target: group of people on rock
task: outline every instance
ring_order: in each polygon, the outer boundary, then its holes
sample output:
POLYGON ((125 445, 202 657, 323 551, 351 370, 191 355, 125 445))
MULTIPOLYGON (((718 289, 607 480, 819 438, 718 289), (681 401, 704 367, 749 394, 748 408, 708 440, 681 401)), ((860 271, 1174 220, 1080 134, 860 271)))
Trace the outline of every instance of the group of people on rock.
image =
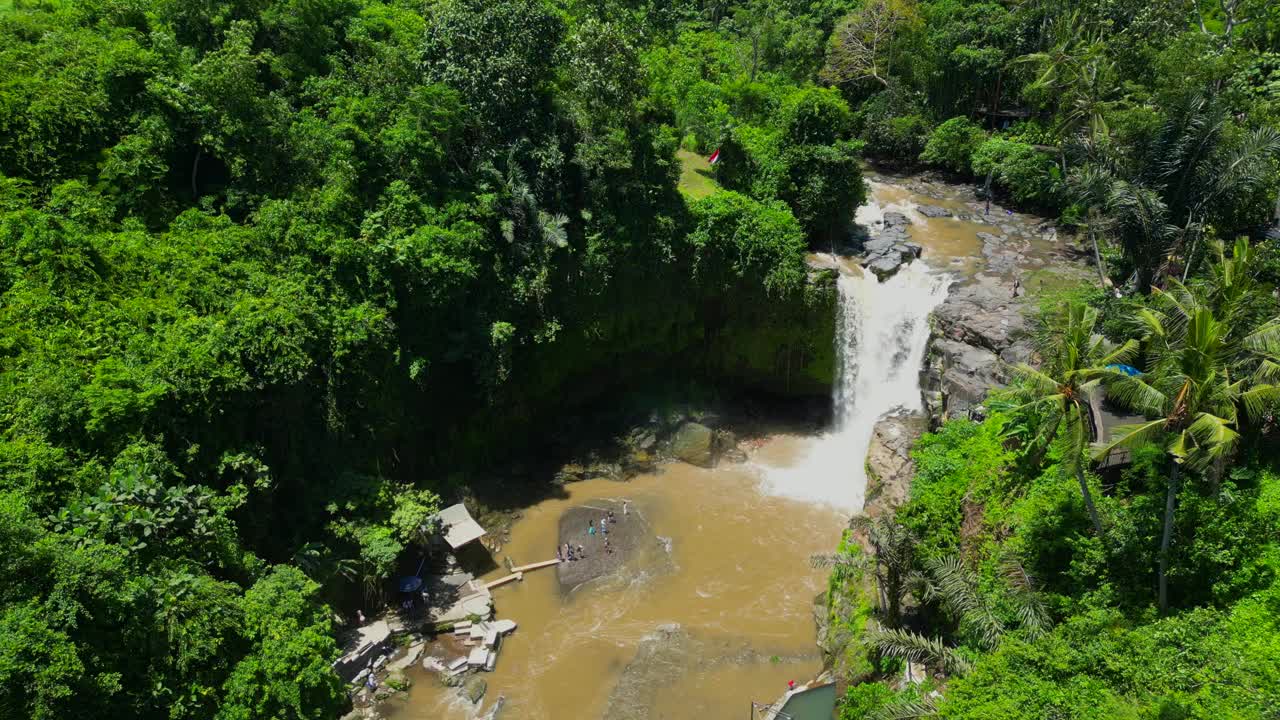
MULTIPOLYGON (((588 536, 594 536, 598 534, 603 537, 605 554, 612 554, 613 550, 609 540, 609 527, 619 522, 614 512, 611 508, 600 518, 598 527, 595 518, 589 519, 589 525, 586 532, 588 536)), ((557 548, 557 559, 563 561, 577 561, 586 557, 583 544, 574 545, 570 543, 564 543, 557 548)), ((624 501, 622 505, 622 514, 625 518, 629 513, 628 501, 624 501)))

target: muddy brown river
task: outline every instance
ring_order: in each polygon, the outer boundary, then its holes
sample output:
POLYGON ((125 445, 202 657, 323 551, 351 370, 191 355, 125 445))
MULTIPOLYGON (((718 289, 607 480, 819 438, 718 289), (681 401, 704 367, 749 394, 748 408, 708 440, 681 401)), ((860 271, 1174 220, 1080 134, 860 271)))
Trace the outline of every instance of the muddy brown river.
MULTIPOLYGON (((807 681, 822 671, 812 614, 813 598, 825 588, 828 571, 811 567, 810 557, 834 549, 849 516, 862 506, 861 457, 853 457, 839 427, 816 437, 776 436, 759 448, 748 463, 707 470, 676 463, 626 482, 594 480, 566 485, 567 497, 547 500, 525 510, 494 560, 507 556, 517 565, 554 558, 562 512, 606 499, 629 500, 659 537, 619 572, 564 594, 553 568, 527 572, 523 581, 493 589, 496 617, 517 621, 519 627, 503 644, 495 672, 480 675, 489 687, 481 704, 473 705, 455 688, 443 687, 436 675, 415 669, 412 689, 379 709, 391 720, 461 720, 484 716, 499 695, 506 698, 500 720, 578 718, 739 719, 750 716, 750 702, 771 703, 786 690, 788 680, 807 681), (671 624, 679 624, 681 641, 668 641, 671 624)), ((868 183, 872 202, 858 211, 858 222, 872 226, 889 211, 910 217, 909 237, 923 246, 926 266, 962 283, 993 269, 978 232, 1010 233, 1023 238, 1022 264, 1060 252, 1055 239, 1037 231, 1038 219, 993 208, 989 216, 971 192, 942 183, 883 177, 868 183), (920 210, 926 204, 960 217, 932 217, 943 213, 920 210)), ((828 256, 845 276, 861 273, 828 256)), ((846 414, 860 412, 855 400, 847 400, 846 414)), ((910 406, 911 387, 902 387, 903 403, 910 406)), ((483 580, 507 574, 497 569, 483 580)))
MULTIPOLYGON (((642 513, 663 541, 654 543, 670 562, 642 561, 565 596, 559 588, 554 568, 526 573, 524 581, 494 589, 495 616, 515 620, 519 628, 505 640, 495 672, 482 675, 489 687, 480 711, 451 688, 444 688, 434 675, 416 670, 409 695, 382 710, 393 720, 459 719, 477 717, 501 694, 507 698, 501 718, 602 718, 612 693, 643 639, 664 624, 677 623, 706 649, 660 671, 663 687, 641 694, 648 706, 636 716, 655 718, 743 718, 751 701, 772 702, 786 690, 787 680, 805 681, 822 670, 811 610, 813 598, 825 588, 827 571, 810 567, 810 555, 829 552, 838 541, 849 514, 827 506, 770 495, 762 490, 760 463, 783 465, 790 461, 797 439, 783 435, 760 448, 751 462, 708 470, 678 463, 626 482, 593 480, 567 485, 568 498, 547 500, 526 510, 512 528, 511 541, 498 552, 521 564, 554 557, 560 515, 566 509, 604 498, 629 499, 632 511, 642 513)), ((506 574, 498 569, 485 580, 506 574)))

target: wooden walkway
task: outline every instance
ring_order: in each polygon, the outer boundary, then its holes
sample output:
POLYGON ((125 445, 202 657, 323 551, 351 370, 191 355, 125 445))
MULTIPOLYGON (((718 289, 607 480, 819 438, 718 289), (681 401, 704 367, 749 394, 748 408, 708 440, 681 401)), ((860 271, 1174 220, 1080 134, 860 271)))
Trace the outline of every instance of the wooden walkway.
POLYGON ((523 579, 523 572, 518 572, 513 574, 497 579, 486 584, 486 589, 491 589, 508 583, 514 581, 523 579))
POLYGON ((524 565, 512 568, 512 572, 517 573, 551 566, 559 564, 561 560, 557 558, 548 560, 524 565))
POLYGON ((485 586, 486 589, 490 589, 515 581, 522 581, 525 570, 526 571, 557 565, 561 562, 559 559, 549 559, 551 560, 542 561, 511 568, 511 574, 489 582, 485 586))

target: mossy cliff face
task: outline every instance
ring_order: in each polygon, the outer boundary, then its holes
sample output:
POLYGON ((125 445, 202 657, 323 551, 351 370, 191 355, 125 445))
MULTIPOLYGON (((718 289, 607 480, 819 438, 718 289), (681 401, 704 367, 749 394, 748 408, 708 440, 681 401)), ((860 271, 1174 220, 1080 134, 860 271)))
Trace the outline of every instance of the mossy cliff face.
POLYGON ((831 392, 837 361, 833 342, 837 307, 836 272, 829 270, 810 272, 802 291, 776 302, 744 304, 730 309, 723 323, 707 326, 708 336, 702 349, 708 374, 753 389, 784 397, 825 396, 831 392))
POLYGON ((846 531, 834 557, 834 566, 828 581, 828 591, 815 598, 814 615, 818 631, 817 643, 823 651, 825 667, 832 670, 842 693, 845 685, 864 681, 870 678, 875 672, 868 647, 863 640, 865 633, 873 627, 876 601, 873 578, 864 569, 865 564, 860 546, 850 531, 846 531))
POLYGON ((712 296, 697 296, 696 289, 668 284, 661 286, 635 286, 609 301, 616 310, 601 315, 589 334, 563 333, 552 342, 519 348, 513 357, 511 373, 485 409, 453 424, 448 435, 449 463, 487 465, 521 454, 542 443, 547 428, 563 428, 565 420, 612 394, 654 383, 688 382, 718 391, 764 393, 788 400, 829 396, 835 372, 834 332, 837 303, 836 272, 829 270, 811 270, 800 287, 780 296, 767 294, 762 289, 712 296))

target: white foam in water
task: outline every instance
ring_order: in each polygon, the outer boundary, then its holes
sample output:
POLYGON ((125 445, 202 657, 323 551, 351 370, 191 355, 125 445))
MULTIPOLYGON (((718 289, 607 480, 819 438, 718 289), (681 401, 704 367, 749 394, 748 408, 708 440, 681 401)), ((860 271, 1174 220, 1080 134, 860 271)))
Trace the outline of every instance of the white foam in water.
POLYGON ((919 376, 929 335, 928 315, 945 299, 949 277, 930 272, 922 262, 911 262, 882 283, 869 271, 865 276, 843 275, 838 279, 839 301, 836 329, 837 375, 833 391, 834 430, 807 441, 795 463, 786 467, 762 466, 762 487, 771 494, 830 505, 854 513, 862 508, 866 484, 865 459, 876 421, 893 411, 922 409, 919 376))

